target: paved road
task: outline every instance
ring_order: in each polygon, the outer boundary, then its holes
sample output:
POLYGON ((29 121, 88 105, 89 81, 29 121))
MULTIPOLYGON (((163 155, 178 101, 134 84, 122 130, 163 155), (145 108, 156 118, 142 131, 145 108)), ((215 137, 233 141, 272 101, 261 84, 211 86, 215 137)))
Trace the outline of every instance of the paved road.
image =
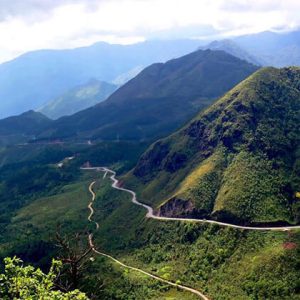
MULTIPOLYGON (((89 244, 91 247, 94 253, 106 257, 123 267, 129 269, 136 271, 154 279, 172 286, 192 293, 204 300, 211 300, 199 291, 190 287, 179 284, 169 281, 157 276, 138 268, 127 265, 123 263, 117 259, 112 256, 97 250, 93 242, 93 235, 90 233, 88 237, 89 244)), ((90 215, 89 213, 88 219, 90 222, 94 222, 96 225, 96 230, 98 230, 100 225, 96 222, 92 220, 93 215, 94 211, 92 206, 95 200, 96 196, 94 190, 93 192, 93 187, 95 183, 95 181, 93 181, 89 186, 89 191, 92 195, 92 199, 88 206, 90 210, 90 215)), ((104 176, 106 176, 107 172, 106 172, 104 176)))
POLYGON ((86 170, 94 170, 101 171, 105 172, 105 177, 107 173, 111 174, 110 178, 112 181, 112 187, 118 190, 123 191, 129 193, 132 197, 131 201, 135 204, 144 207, 147 211, 146 217, 159 220, 170 221, 178 221, 189 222, 206 223, 215 224, 221 226, 234 228, 239 229, 251 230, 262 231, 287 231, 291 230, 300 229, 300 225, 290 226, 270 226, 266 227, 250 226, 245 226, 211 220, 204 219, 188 218, 167 217, 155 215, 153 208, 145 204, 138 201, 136 194, 134 191, 120 187, 119 186, 119 181, 116 177, 116 173, 112 170, 105 167, 92 167, 88 168, 80 168, 86 170))
MULTIPOLYGON (((244 226, 211 220, 190 218, 175 218, 168 217, 158 216, 154 214, 153 208, 145 204, 138 201, 137 198, 136 193, 133 191, 119 186, 119 181, 116 177, 116 173, 108 168, 104 167, 90 167, 86 168, 80 168, 83 170, 93 170, 100 171, 104 172, 103 179, 109 174, 112 181, 112 188, 129 193, 132 197, 131 202, 139 206, 144 207, 147 211, 146 217, 149 218, 166 221, 178 221, 189 222, 208 223, 215 224, 221 226, 230 227, 240 229, 252 230, 267 231, 287 231, 295 229, 300 229, 300 225, 292 226, 256 227, 258 226, 244 226)), ((209 300, 209 298, 199 291, 189 287, 169 281, 147 272, 141 269, 130 266, 123 263, 117 259, 105 253, 98 251, 95 247, 93 243, 93 235, 89 233, 89 243, 92 248, 93 252, 97 254, 108 258, 112 260, 121 266, 125 268, 133 270, 139 272, 152 278, 172 286, 183 290, 188 291, 198 296, 204 300, 209 300)), ((96 196, 93 189, 95 182, 94 180, 89 186, 89 190, 92 195, 92 200, 87 207, 91 210, 87 220, 96 224, 96 229, 99 230, 99 224, 91 219, 93 217, 94 211, 92 206, 96 196)))

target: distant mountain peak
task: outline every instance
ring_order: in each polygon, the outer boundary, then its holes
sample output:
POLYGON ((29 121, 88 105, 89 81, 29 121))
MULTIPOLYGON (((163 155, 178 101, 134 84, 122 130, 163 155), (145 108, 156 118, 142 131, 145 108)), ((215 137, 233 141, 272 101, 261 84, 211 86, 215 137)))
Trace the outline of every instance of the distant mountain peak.
POLYGON ((219 50, 224 51, 243 60, 245 60, 251 63, 259 66, 261 64, 257 58, 250 54, 245 50, 237 44, 237 43, 230 39, 225 39, 221 40, 216 40, 212 42, 207 45, 200 48, 200 49, 204 49, 219 50))
POLYGON ((242 80, 257 70, 257 67, 249 63, 222 51, 198 50, 182 57, 170 60, 165 63, 156 63, 146 68, 134 78, 122 86, 105 101, 85 110, 68 117, 56 120, 52 129, 40 135, 41 138, 48 138, 79 137, 91 139, 112 140, 148 140, 166 135, 194 116, 199 110, 209 105, 216 99, 242 80))

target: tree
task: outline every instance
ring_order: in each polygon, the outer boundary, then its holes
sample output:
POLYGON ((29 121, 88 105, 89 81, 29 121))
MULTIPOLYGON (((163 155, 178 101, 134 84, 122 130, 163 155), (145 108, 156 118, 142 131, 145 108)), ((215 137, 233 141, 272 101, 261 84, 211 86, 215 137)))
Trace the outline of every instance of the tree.
POLYGON ((41 269, 37 268, 37 269, 32 266, 24 266, 22 260, 16 257, 12 258, 4 258, 5 268, 4 273, 0 275, 0 299, 7 300, 15 299, 28 300, 37 300, 41 299, 46 300, 88 300, 84 293, 82 293, 78 290, 71 291, 66 293, 56 290, 55 289, 55 281, 62 267, 62 262, 56 260, 52 260, 52 264, 48 274, 45 274, 41 269))
POLYGON ((78 288, 80 283, 84 278, 86 274, 86 269, 93 260, 92 256, 92 246, 88 242, 88 236, 84 233, 77 233, 72 236, 61 235, 60 228, 59 226, 56 233, 56 244, 59 249, 59 253, 58 260, 64 264, 59 277, 55 284, 62 290, 69 291, 78 288))

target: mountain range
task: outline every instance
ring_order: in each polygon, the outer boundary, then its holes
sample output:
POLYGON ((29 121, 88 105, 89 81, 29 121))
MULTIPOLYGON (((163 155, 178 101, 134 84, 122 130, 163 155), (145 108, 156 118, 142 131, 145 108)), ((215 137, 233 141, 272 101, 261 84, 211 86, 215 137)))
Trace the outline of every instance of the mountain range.
POLYGON ((258 66, 262 65, 262 63, 260 60, 249 53, 235 42, 235 41, 229 39, 226 39, 222 40, 217 40, 212 42, 207 45, 200 47, 200 49, 206 50, 204 49, 217 50, 224 51, 234 56, 258 66))
POLYGON ((216 99, 252 73, 257 70, 257 67, 221 51, 199 50, 190 54, 177 59, 171 60, 164 64, 160 63, 154 64, 144 70, 133 79, 120 88, 105 101, 92 107, 68 117, 61 118, 56 121, 45 131, 38 135, 38 139, 76 138, 98 140, 144 140, 151 139, 168 134, 185 123, 201 109, 209 105, 216 99))
POLYGON ((268 31, 255 34, 251 34, 228 38, 214 41, 206 45, 202 45, 200 49, 222 50, 247 61, 257 65, 266 66, 282 67, 287 66, 300 66, 300 31, 296 31, 281 33, 279 33, 268 31))
POLYGON ((148 41, 131 45, 113 45, 102 42, 97 43, 91 46, 67 50, 42 50, 30 52, 0 65, 0 96, 2 100, 0 106, 0 118, 16 115, 32 109, 38 109, 57 98, 94 78, 97 80, 119 85, 123 84, 135 76, 144 68, 155 62, 164 62, 170 59, 179 57, 200 48, 201 49, 222 50, 241 59, 257 65, 280 67, 294 65, 300 65, 300 36, 299 31, 280 33, 267 31, 259 33, 235 37, 224 40, 215 41, 206 45, 204 40, 158 40, 148 41))
MULTIPOLYGON (((48 270, 52 258, 66 257, 59 283, 69 288, 77 269, 67 268, 71 258, 81 257, 83 264, 73 286, 84 292, 92 299, 195 299, 193 290, 215 300, 299 299, 300 228, 287 228, 283 226, 300 224, 300 67, 289 67, 278 69, 271 67, 262 68, 249 62, 255 55, 235 42, 225 41, 210 45, 216 49, 226 48, 227 52, 216 50, 199 50, 165 63, 156 63, 139 72, 137 67, 133 73, 139 73, 118 89, 106 100, 80 112, 53 121, 41 113, 30 110, 20 115, 0 120, 0 258, 18 256, 24 261, 48 270), (136 206, 136 200, 152 207, 156 218, 146 217, 145 205, 136 206), (103 174, 98 166, 105 166, 117 172, 116 177, 107 168, 103 174), (96 170, 80 168, 83 166, 97 166, 96 170), (164 217, 180 217, 181 219, 167 221, 164 217), (213 220, 226 222, 230 224, 211 224, 213 220), (178 285, 188 287, 185 291, 179 290, 178 285), (185 218, 200 218, 197 222, 185 218), (233 50, 240 58, 230 55, 233 50)), ((102 82, 87 79, 80 85, 70 90, 50 105, 68 103, 71 112, 78 92, 80 103, 90 101, 102 82)))
POLYGON ((95 44, 91 46, 67 50, 41 50, 27 53, 13 60, 0 65, 0 99, 2 99, 0 106, 0 118, 22 113, 31 109, 37 109, 46 103, 75 87, 81 85, 94 78, 101 81, 112 82, 116 80, 120 82, 130 79, 130 74, 135 77, 137 68, 143 68, 155 62, 163 62, 170 59, 184 55, 197 49, 201 43, 194 40, 174 40, 170 41, 148 41, 141 43, 130 45, 114 45, 101 42, 95 44))
POLYGON ((257 59, 258 59, 261 65, 268 66, 280 67, 289 66, 300 66, 300 31, 295 31, 279 33, 268 31, 255 34, 251 34, 233 38, 233 40, 237 45, 245 50, 257 59))

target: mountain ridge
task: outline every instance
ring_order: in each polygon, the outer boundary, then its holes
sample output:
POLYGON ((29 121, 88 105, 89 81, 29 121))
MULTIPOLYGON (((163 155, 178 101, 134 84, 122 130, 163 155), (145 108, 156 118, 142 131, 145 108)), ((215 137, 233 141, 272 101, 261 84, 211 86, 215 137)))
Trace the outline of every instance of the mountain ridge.
POLYGON ((257 67, 221 51, 199 50, 177 59, 171 60, 164 64, 160 63, 151 65, 134 78, 120 88, 105 101, 93 107, 68 117, 62 118, 53 123, 52 128, 38 136, 41 138, 48 138, 82 137, 92 139, 149 139, 168 134, 188 120, 201 109, 255 71, 257 67))
POLYGON ((175 40, 171 41, 151 41, 129 45, 108 44, 103 42, 94 44, 90 46, 72 49, 58 50, 40 50, 26 53, 15 59, 0 65, 0 98, 7 100, 0 103, 0 119, 9 116, 19 114, 30 109, 37 109, 42 105, 70 89, 78 85, 83 84, 92 77, 102 81, 111 82, 121 75, 139 66, 145 67, 152 63, 160 61, 164 62, 169 59, 180 56, 195 50, 199 47, 200 42, 192 40, 175 40))
POLYGON ((299 162, 299 133, 300 85, 300 68, 277 69, 273 68, 265 68, 258 71, 234 88, 223 97, 196 117, 182 129, 168 137, 155 143, 146 151, 133 171, 125 178, 130 186, 136 187, 140 193, 140 197, 155 205, 159 214, 171 216, 192 216, 211 217, 220 220, 241 223, 296 223, 300 221, 299 204, 296 197, 298 185, 300 181, 299 162))

